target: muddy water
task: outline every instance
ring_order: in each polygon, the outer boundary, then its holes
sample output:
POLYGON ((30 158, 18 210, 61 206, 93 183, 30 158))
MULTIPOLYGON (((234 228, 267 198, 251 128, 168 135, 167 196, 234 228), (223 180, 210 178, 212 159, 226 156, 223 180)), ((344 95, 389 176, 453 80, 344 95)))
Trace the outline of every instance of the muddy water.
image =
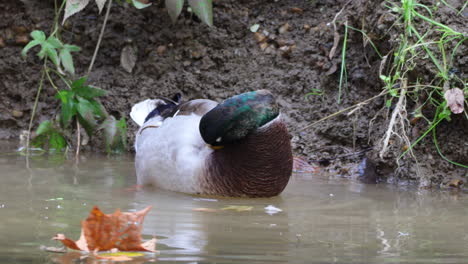
POLYGON ((160 253, 137 259, 134 263, 150 262, 209 263, 464 263, 468 256, 468 198, 467 194, 440 191, 420 192, 381 185, 363 185, 344 179, 332 179, 324 175, 295 175, 284 193, 279 197, 268 199, 233 199, 205 198, 158 190, 135 190, 131 188, 135 182, 132 157, 105 157, 87 156, 77 165, 60 157, 33 157, 29 159, 28 169, 25 157, 5 152, 0 157, 0 263, 94 263, 77 253, 58 254, 40 251, 39 246, 59 246, 49 239, 56 233, 63 233, 76 240, 79 235, 79 220, 85 218, 93 205, 98 204, 104 212, 112 212, 116 207, 128 211, 140 210, 149 204, 155 206, 145 220, 143 235, 146 240, 157 235, 160 253), (252 207, 251 211, 218 210, 231 205, 252 207), (271 205, 283 211, 270 215, 264 208, 271 205), (194 211, 193 208, 211 208, 219 211, 215 212, 194 211))

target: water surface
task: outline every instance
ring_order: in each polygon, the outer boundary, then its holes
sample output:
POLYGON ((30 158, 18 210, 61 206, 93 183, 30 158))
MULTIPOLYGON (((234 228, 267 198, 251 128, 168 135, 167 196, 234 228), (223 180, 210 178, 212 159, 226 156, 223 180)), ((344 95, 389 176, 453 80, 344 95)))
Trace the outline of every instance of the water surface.
POLYGON ((265 199, 248 199, 206 198, 159 190, 134 190, 135 176, 132 156, 109 157, 85 155, 77 165, 73 160, 66 160, 59 156, 45 157, 31 157, 27 163, 25 157, 4 150, 0 156, 0 263, 95 263, 89 259, 79 260, 80 253, 57 254, 40 251, 39 246, 60 246, 57 242, 49 240, 57 233, 65 233, 69 238, 78 239, 80 231, 80 220, 85 219, 93 205, 98 205, 105 213, 111 213, 117 208, 127 211, 139 210, 149 205, 154 205, 145 221, 143 233, 144 240, 157 235, 159 254, 135 260, 134 263, 154 262, 203 263, 466 263, 468 255, 468 199, 466 194, 450 191, 434 191, 420 192, 387 185, 365 185, 346 179, 338 179, 324 175, 295 175, 281 197, 265 199), (218 210, 231 205, 253 207, 250 211, 218 210), (270 216, 264 208, 271 204, 283 211, 270 216), (195 208, 211 208, 219 211, 213 212, 198 212, 195 208))

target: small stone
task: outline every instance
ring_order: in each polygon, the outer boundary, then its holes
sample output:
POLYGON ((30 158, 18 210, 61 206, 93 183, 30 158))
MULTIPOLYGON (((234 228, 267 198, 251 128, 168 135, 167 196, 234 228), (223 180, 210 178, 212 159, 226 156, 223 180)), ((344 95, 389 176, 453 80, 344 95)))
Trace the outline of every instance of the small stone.
POLYGON ((161 56, 167 51, 167 47, 163 45, 161 45, 157 47, 156 51, 159 56, 161 56))
POLYGON ((13 26, 13 31, 17 34, 24 34, 28 32, 27 28, 24 26, 15 26, 14 28, 13 26))
POLYGON ((191 62, 189 61, 184 61, 183 64, 184 67, 187 67, 191 65, 191 62))
POLYGON ((15 43, 19 45, 26 45, 29 41, 29 37, 26 35, 17 35, 15 38, 15 43))
POLYGON ((260 49, 263 51, 265 51, 269 44, 266 42, 264 42, 260 44, 260 49))
POLYGON ((192 50, 191 55, 192 58, 197 60, 203 57, 200 51, 193 51, 192 50))
POLYGON ((309 24, 305 24, 304 23, 303 28, 306 32, 310 31, 311 27, 309 24))
POLYGON ((257 32, 255 33, 254 34, 254 38, 258 43, 262 43, 262 42, 266 41, 267 37, 264 34, 257 32))
POLYGON ((12 116, 16 118, 19 118, 23 116, 25 114, 21 111, 17 110, 12 110, 12 116))
POLYGON ((279 34, 283 34, 287 32, 288 31, 290 27, 289 23, 285 23, 284 25, 279 28, 279 34))
POLYGON ((2 48, 6 46, 4 39, 0 37, 0 48, 2 48))
POLYGON ((282 53, 280 54, 284 57, 290 57, 291 54, 293 50, 294 50, 296 46, 294 45, 290 46, 284 46, 279 49, 282 53))
POLYGON ((270 54, 271 54, 275 53, 275 49, 274 45, 270 45, 265 49, 265 53, 270 54))
POLYGON ((282 47, 286 45, 286 40, 282 39, 279 39, 276 41, 279 47, 282 47))
POLYGON ((293 7, 289 10, 293 13, 299 14, 303 14, 304 11, 302 11, 304 10, 298 7, 293 7))
POLYGON ((267 37, 271 34, 266 30, 263 30, 262 33, 263 34, 267 37))

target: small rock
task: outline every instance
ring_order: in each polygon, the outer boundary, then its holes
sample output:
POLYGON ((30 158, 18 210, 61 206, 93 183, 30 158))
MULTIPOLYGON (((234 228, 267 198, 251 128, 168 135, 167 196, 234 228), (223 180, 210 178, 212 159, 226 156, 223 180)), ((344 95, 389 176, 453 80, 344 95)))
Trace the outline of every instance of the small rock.
POLYGON ((254 38, 258 43, 262 43, 262 42, 266 41, 267 37, 264 34, 257 32, 255 33, 254 34, 254 38))
POLYGON ((17 35, 15 38, 15 43, 19 45, 26 45, 29 41, 29 37, 26 35, 17 35))
POLYGON ((6 46, 4 39, 0 37, 0 48, 2 48, 6 46))
POLYGON ((28 32, 27 28, 24 26, 15 26, 14 28, 13 26, 13 31, 17 34, 24 34, 28 32))
POLYGON ((269 44, 266 42, 264 42, 260 44, 260 49, 263 51, 265 51, 269 44))
POLYGON ((16 118, 19 118, 23 116, 25 114, 21 111, 17 110, 12 110, 12 116, 16 118))
POLYGON ((271 54, 275 53, 275 49, 274 45, 270 45, 265 49, 265 53, 270 54, 271 54))
POLYGON ((167 48, 166 46, 162 45, 161 45, 157 47, 156 51, 159 56, 161 56, 166 52, 167 48))
POLYGON ((284 25, 279 28, 279 34, 283 34, 287 32, 290 28, 290 27, 289 23, 285 23, 284 25))
POLYGON ((287 42, 286 44, 286 40, 282 39, 279 39, 276 41, 279 47, 281 47, 286 46, 287 42))
POLYGON ((198 60, 199 59, 203 57, 200 51, 192 51, 191 54, 191 58, 198 60))
POLYGON ((189 61, 184 61, 183 64, 184 67, 187 67, 191 65, 191 62, 189 61))
POLYGON ((304 11, 302 11, 304 10, 298 7, 293 7, 289 10, 293 13, 299 14, 303 14, 304 11))
POLYGON ((264 30, 262 32, 267 38, 270 34, 268 31, 264 30))
POLYGON ((295 45, 290 45, 292 46, 284 46, 280 48, 280 50, 282 53, 281 55, 284 57, 290 57, 290 56, 292 52, 296 47, 295 45))
POLYGON ((306 24, 304 24, 303 28, 306 32, 310 31, 311 27, 310 25, 306 24))

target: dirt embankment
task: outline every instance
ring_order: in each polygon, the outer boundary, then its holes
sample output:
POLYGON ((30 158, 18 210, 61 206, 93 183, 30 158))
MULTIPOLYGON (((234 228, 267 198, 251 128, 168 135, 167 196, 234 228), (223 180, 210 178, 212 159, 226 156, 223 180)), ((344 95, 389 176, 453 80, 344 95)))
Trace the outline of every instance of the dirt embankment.
MULTIPOLYGON (((364 154, 339 158, 352 153, 374 148, 365 155, 374 158, 378 177, 399 175, 403 178, 417 178, 415 161, 403 158, 399 170, 394 160, 396 152, 381 160, 376 158, 380 140, 384 134, 391 110, 385 109, 385 99, 381 97, 371 101, 352 113, 342 114, 303 130, 309 124, 331 114, 379 94, 384 86, 378 77, 381 59, 358 31, 350 30, 347 43, 346 64, 348 77, 346 88, 341 91, 341 103, 338 104, 341 57, 341 43, 337 48, 334 56, 330 56, 336 34, 343 39, 345 21, 353 27, 365 30, 383 55, 391 52, 398 35, 394 16, 390 15, 384 1, 308 1, 249 1, 219 0, 214 3, 214 29, 202 24, 185 11, 176 24, 172 24, 162 2, 155 1, 152 7, 142 10, 126 6, 113 5, 104 37, 94 68, 89 81, 110 92, 102 101, 110 113, 128 118, 129 108, 141 99, 157 96, 170 96, 176 92, 182 92, 185 98, 207 98, 220 101, 232 95, 250 90, 269 89, 277 95, 291 132, 295 154, 313 161, 332 164, 326 168, 343 177, 357 175, 358 165, 364 154), (120 65, 121 50, 126 46, 131 46, 137 50, 137 63, 132 73, 126 72, 120 65), (260 26, 258 32, 267 37, 252 33, 249 29, 254 23, 260 26), (336 33, 331 22, 343 8, 336 20, 337 29, 336 33)), ((20 39, 34 29, 41 29, 48 33, 54 17, 53 1, 25 1, 5 0, 0 3, 0 26, 0 139, 17 140, 20 131, 27 128, 40 76, 40 61, 31 53, 25 62, 19 55, 25 40, 20 39)), ((90 4, 84 11, 70 18, 62 35, 63 41, 80 46, 83 50, 74 57, 78 75, 85 73, 90 62, 103 20, 94 4, 90 4)), ((449 158, 468 165, 467 120, 461 116, 454 116, 451 122, 443 122, 437 131, 442 150, 449 158)), ((438 182, 454 175, 463 177, 466 171, 444 161, 438 155, 429 136, 415 148, 420 170, 431 180, 438 182)), ((47 84, 40 97, 35 124, 52 117, 58 109, 58 101, 54 98, 55 90, 47 84)), ((466 29, 466 13, 455 20, 449 10, 442 9, 441 16, 437 18, 450 26, 466 29)), ((466 46, 462 46, 457 56, 458 62, 454 65, 465 79, 467 70, 466 46)), ((431 65, 414 70, 413 75, 431 79, 431 65)), ((411 139, 415 140, 423 131, 424 123, 411 128, 411 139)), ((131 143, 134 124, 128 120, 131 143)), ((451 1, 455 7, 461 7, 463 1, 451 1)))

